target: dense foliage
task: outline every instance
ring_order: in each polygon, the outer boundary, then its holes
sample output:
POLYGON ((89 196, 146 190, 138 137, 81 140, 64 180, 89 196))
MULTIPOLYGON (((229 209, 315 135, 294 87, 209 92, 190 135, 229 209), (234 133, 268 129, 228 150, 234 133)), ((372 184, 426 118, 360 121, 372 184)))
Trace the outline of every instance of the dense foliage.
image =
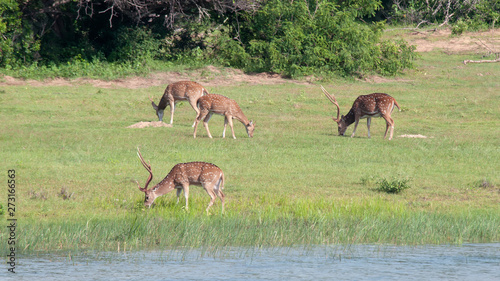
POLYGON ((234 67, 252 72, 269 71, 293 77, 320 73, 344 75, 357 75, 369 72, 377 72, 383 74, 394 74, 411 67, 414 58, 413 49, 405 42, 381 41, 380 36, 386 21, 414 24, 453 24, 454 32, 460 33, 467 29, 494 26, 500 15, 500 0, 409 0, 224 0, 202 1, 160 0, 156 1, 142 0, 131 1, 117 0, 68 0, 64 1, 48 0, 0 0, 0 67, 6 69, 27 67, 35 70, 40 67, 57 71, 61 66, 78 64, 93 65, 107 63, 137 67, 151 66, 153 61, 174 62, 191 65, 212 64, 234 67))
POLYGON ((491 27, 494 28, 496 23, 500 17, 500 0, 427 0, 423 1, 407 0, 393 0, 393 5, 391 11, 391 18, 396 21, 400 21, 404 23, 422 25, 420 24, 436 24, 443 25, 452 23, 452 27, 462 26, 466 26, 473 30, 491 27))

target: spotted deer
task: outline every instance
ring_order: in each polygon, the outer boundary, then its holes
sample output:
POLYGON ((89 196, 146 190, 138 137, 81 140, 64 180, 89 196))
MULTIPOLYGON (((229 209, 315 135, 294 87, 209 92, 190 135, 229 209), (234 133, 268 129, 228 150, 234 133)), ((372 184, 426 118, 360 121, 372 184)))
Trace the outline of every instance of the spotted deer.
POLYGON ((163 95, 158 105, 156 105, 151 96, 150 98, 153 108, 154 108, 159 119, 159 121, 163 121, 163 117, 165 108, 170 104, 170 111, 171 115, 170 124, 173 125, 173 117, 175 109, 175 106, 178 101, 187 100, 193 109, 196 111, 197 115, 199 114, 199 110, 196 105, 198 99, 203 95, 209 92, 201 85, 195 82, 189 81, 180 81, 173 83, 169 84, 165 90, 163 95))
POLYGON ((385 119, 386 123, 386 129, 384 137, 385 138, 390 127, 390 133, 389 140, 391 140, 393 136, 394 124, 394 120, 390 117, 395 105, 401 112, 399 105, 393 97, 384 93, 375 93, 367 95, 361 95, 355 100, 352 107, 346 116, 342 115, 339 119, 340 111, 339 105, 334 96, 328 93, 322 85, 321 88, 326 97, 337 107, 337 118, 331 117, 338 125, 338 129, 339 135, 344 135, 347 127, 353 123, 355 124, 351 137, 355 136, 354 135, 360 119, 367 118, 368 136, 370 139, 370 131, 371 117, 381 117, 385 119))
POLYGON ((197 104, 200 110, 200 111, 196 118, 194 128, 194 138, 196 138, 197 128, 199 122, 204 118, 203 124, 208 134, 209 138, 213 138, 209 130, 208 123, 214 113, 225 116, 223 135, 225 139, 225 133, 228 122, 229 123, 232 133, 233 138, 236 139, 234 131, 232 119, 234 118, 240 121, 245 127, 249 137, 253 137, 253 133, 255 128, 253 121, 249 121, 242 111, 238 104, 233 100, 221 95, 215 94, 210 94, 202 97, 198 100, 197 104))
POLYGON ((197 185, 203 187, 211 199, 209 204, 206 209, 207 215, 210 208, 218 195, 222 203, 222 212, 224 212, 224 200, 225 196, 223 192, 224 184, 224 174, 222 170, 214 164, 203 162, 198 162, 180 163, 175 165, 164 179, 153 187, 148 190, 147 188, 153 177, 151 166, 143 158, 138 147, 138 155, 141 162, 145 169, 150 173, 143 189, 137 182, 140 191, 145 193, 144 205, 150 208, 156 198, 172 191, 176 188, 177 194, 177 203, 179 203, 179 197, 182 190, 184 191, 185 201, 185 209, 188 210, 188 205, 189 189, 190 185, 197 185))

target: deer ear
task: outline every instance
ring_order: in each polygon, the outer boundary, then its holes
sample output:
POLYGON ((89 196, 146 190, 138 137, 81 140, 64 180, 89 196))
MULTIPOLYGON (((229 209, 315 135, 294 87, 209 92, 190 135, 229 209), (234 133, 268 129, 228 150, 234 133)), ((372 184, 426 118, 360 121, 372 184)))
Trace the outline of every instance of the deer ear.
POLYGON ((249 124, 250 126, 253 125, 253 120, 251 120, 249 124))
POLYGON ((157 111, 158 111, 158 107, 152 100, 151 104, 152 102, 152 107, 157 111))

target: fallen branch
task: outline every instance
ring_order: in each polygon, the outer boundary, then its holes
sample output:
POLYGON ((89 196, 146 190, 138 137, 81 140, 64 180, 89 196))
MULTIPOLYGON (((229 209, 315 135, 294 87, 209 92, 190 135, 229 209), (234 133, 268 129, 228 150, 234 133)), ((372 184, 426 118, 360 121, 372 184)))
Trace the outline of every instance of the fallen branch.
POLYGON ((498 58, 494 60, 480 60, 476 61, 472 60, 464 60, 463 62, 465 66, 468 63, 489 63, 500 62, 500 58, 498 58))

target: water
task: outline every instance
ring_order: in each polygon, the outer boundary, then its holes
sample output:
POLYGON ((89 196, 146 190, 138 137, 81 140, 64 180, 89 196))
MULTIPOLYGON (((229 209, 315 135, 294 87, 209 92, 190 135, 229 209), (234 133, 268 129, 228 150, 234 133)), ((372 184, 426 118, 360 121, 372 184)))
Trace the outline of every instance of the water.
POLYGON ((490 244, 465 244, 461 246, 375 246, 371 245, 329 246, 321 246, 298 248, 273 248, 269 249, 231 248, 217 251, 203 250, 180 250, 149 252, 145 251, 126 253, 87 254, 76 256, 59 256, 47 255, 17 257, 16 274, 9 273, 5 265, 0 273, 0 280, 136 280, 143 277, 149 280, 475 280, 500 280, 500 242, 490 244))

